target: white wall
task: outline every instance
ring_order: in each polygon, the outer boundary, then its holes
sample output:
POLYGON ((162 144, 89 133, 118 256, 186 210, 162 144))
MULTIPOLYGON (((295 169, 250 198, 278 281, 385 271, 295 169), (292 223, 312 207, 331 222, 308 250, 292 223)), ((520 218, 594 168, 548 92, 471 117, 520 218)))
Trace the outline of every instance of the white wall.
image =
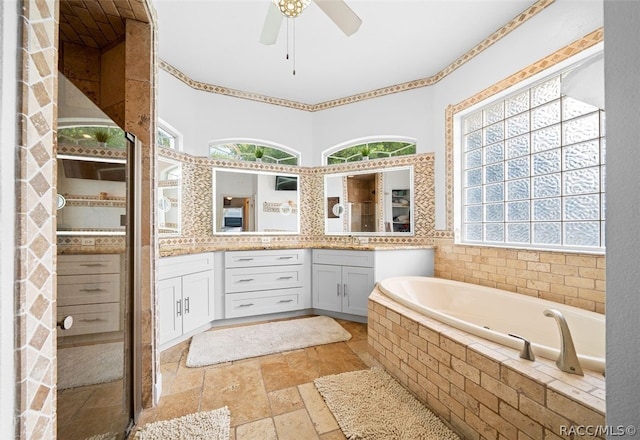
POLYGON ((640 216, 640 186, 638 182, 638 165, 640 161, 640 150, 638 146, 638 122, 640 118, 640 82, 638 74, 640 65, 640 1, 606 0, 605 5, 605 103, 607 114, 607 217, 606 229, 607 241, 606 300, 607 322, 607 365, 606 369, 607 389, 607 425, 640 426, 640 383, 637 372, 640 365, 640 350, 637 342, 640 332, 640 273, 637 268, 640 257, 640 228, 637 223, 640 216))
POLYGON ((286 215, 280 212, 265 212, 263 206, 264 202, 282 204, 292 202, 299 206, 298 191, 287 190, 275 191, 275 186, 276 174, 259 174, 257 177, 257 192, 256 203, 257 231, 299 232, 298 221, 299 217, 296 208, 296 213, 292 212, 286 215))
POLYGON ((3 0, 0 4, 0 145, 2 157, 0 161, 0 228, 2 232, 0 236, 0 269, 0 329, 0 397, 0 438, 7 439, 14 438, 15 406, 16 401, 14 329, 15 321, 14 317, 15 303, 14 255, 15 243, 14 235, 15 225, 15 160, 17 147, 16 126, 17 128, 16 101, 18 94, 17 83, 18 9, 16 0, 3 0))
POLYGON ((195 90, 161 69, 158 80, 158 116, 184 135, 184 152, 196 156, 207 156, 209 142, 215 140, 248 139, 257 141, 267 141, 299 151, 302 155, 302 164, 309 165, 312 149, 312 117, 311 113, 264 103, 195 90))

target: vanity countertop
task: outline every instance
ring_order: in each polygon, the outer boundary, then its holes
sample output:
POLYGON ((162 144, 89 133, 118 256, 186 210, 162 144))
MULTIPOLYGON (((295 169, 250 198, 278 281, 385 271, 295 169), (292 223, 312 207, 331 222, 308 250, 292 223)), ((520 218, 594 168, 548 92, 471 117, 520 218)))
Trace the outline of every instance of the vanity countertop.
POLYGON ((167 247, 160 250, 160 257, 166 257, 180 255, 193 254, 205 252, 228 251, 267 250, 292 249, 299 249, 303 248, 314 249, 331 249, 368 251, 375 250, 397 250, 434 249, 436 245, 419 245, 379 243, 358 244, 354 243, 309 243, 291 244, 293 243, 264 245, 259 243, 250 243, 235 246, 231 248, 227 245, 212 245, 200 246, 178 247, 167 247))

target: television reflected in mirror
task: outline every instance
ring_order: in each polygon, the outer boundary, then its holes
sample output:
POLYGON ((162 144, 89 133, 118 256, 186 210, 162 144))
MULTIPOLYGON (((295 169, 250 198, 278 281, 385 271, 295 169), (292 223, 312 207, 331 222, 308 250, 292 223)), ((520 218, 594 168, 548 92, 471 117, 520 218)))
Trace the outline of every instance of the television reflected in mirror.
POLYGON ((298 234, 300 230, 299 212, 298 208, 299 204, 298 175, 291 174, 228 168, 214 168, 213 173, 213 222, 215 234, 298 234))

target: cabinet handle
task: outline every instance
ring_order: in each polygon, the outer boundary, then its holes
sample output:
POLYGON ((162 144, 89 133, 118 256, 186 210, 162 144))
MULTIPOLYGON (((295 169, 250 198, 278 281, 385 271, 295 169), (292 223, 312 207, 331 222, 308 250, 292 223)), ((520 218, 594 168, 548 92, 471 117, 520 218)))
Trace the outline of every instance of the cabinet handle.
POLYGON ((238 282, 249 282, 254 281, 254 278, 249 278, 245 279, 239 279, 238 282))
POLYGON ((179 300, 175 303, 177 303, 177 316, 182 316, 182 300, 179 300))
POLYGON ((78 291, 83 292, 91 292, 89 293, 96 292, 101 292, 106 290, 104 289, 98 288, 94 288, 92 289, 81 289, 78 291))
POLYGON ((288 303, 293 302, 293 299, 288 299, 286 300, 281 300, 277 302, 279 303, 288 303))
POLYGON ((292 276, 283 276, 276 278, 279 280, 286 280, 291 279, 294 277, 292 276))
POLYGON ((251 261, 255 258, 238 258, 237 261, 251 261))
POLYGON ((241 304, 237 307, 249 307, 254 306, 254 303, 248 303, 244 304, 241 304))
POLYGON ((337 283, 337 296, 340 296, 341 295, 340 288, 340 283, 337 283))
POLYGON ((190 297, 188 297, 184 300, 185 302, 185 314, 188 314, 190 311, 190 305, 189 307, 190 301, 190 297))
POLYGON ((343 296, 346 297, 347 295, 347 286, 346 282, 343 286, 343 296))
POLYGON ((101 263, 81 263, 80 266, 87 267, 99 267, 106 266, 105 264, 101 263))
POLYGON ((81 322, 91 323, 96 322, 106 321, 106 319, 96 318, 94 319, 80 319, 81 322))
POLYGON ((281 260, 286 260, 291 259, 294 257, 290 256, 281 256, 276 259, 281 260))

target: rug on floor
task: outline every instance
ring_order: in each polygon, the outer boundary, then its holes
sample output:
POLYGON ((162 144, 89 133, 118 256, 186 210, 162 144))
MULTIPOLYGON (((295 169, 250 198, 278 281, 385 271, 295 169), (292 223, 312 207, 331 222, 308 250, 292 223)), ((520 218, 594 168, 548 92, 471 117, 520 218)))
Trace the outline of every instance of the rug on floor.
POLYGON ((58 349, 58 380, 57 385, 60 390, 82 386, 111 382, 123 378, 124 354, 122 342, 107 343, 58 349))
POLYGON ((191 440, 228 440, 230 436, 230 412, 227 406, 211 411, 195 413, 164 421, 153 422, 146 425, 136 432, 134 440, 166 440, 170 439, 191 440))
POLYGON ((186 363, 187 367, 198 367, 298 349, 313 346, 349 340, 352 336, 333 319, 325 316, 318 316, 309 318, 297 319, 208 331, 194 336, 192 339, 186 363))
POLYGON ((351 440, 459 440, 458 436, 445 426, 443 422, 382 369, 374 367, 368 370, 362 370, 321 377, 313 382, 336 419, 345 436, 351 440))

